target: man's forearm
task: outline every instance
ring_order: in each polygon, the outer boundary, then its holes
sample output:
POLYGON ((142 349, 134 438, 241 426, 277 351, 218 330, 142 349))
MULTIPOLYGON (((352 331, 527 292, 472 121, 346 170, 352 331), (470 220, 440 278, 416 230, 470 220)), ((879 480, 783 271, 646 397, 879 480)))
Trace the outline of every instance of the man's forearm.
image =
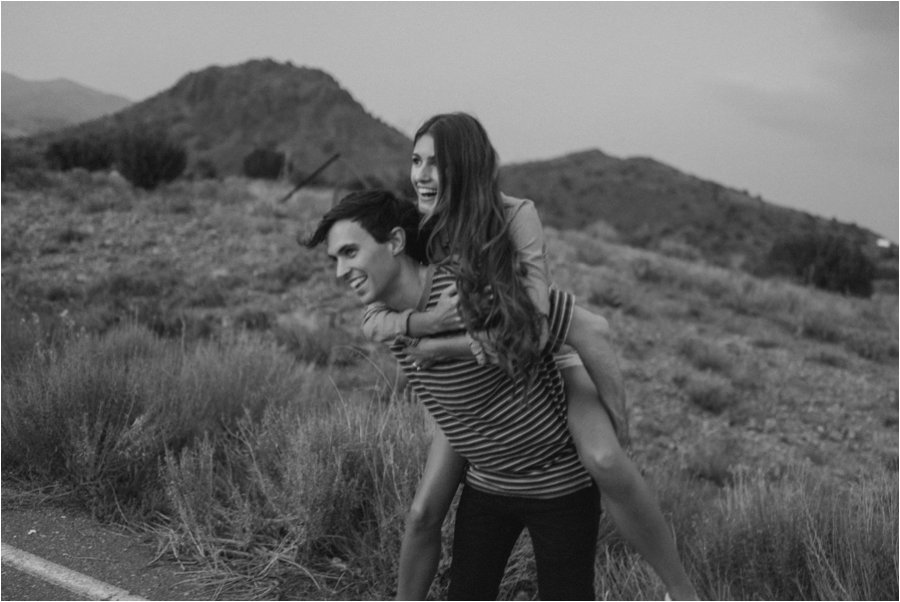
POLYGON ((409 336, 418 338, 421 337, 431 336, 437 333, 435 317, 431 313, 414 311, 408 316, 406 332, 409 336))

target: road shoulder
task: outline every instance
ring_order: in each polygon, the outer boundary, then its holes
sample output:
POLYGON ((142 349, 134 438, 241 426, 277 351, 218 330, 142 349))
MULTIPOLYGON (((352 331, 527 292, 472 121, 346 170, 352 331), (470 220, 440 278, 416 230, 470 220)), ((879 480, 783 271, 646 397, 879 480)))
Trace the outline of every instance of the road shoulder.
MULTIPOLYGON (((69 505, 40 500, 39 496, 30 496, 12 488, 4 482, 1 495, 3 499, 0 529, 3 543, 83 574, 149 600, 201 600, 208 599, 199 586, 191 582, 191 576, 183 565, 164 559, 158 559, 155 547, 150 539, 117 526, 102 524, 87 513, 69 505)), ((27 599, 7 590, 16 586, 3 579, 3 599, 27 599)))

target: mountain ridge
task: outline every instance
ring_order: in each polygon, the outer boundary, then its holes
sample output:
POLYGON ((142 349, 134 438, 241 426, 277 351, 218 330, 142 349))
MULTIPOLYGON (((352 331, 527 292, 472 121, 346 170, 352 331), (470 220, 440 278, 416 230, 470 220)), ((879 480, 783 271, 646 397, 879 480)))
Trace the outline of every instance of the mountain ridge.
POLYGON ((395 186, 406 170, 409 139, 398 130, 372 115, 328 73, 322 70, 264 59, 257 59, 233 66, 211 66, 182 76, 169 88, 114 114, 59 132, 55 136, 106 133, 140 127, 166 132, 173 141, 186 147, 189 158, 189 170, 211 165, 218 175, 242 174, 243 159, 251 152, 261 148, 282 152, 301 176, 310 173, 334 154, 340 153, 341 159, 322 173, 321 182, 336 185, 395 186))
POLYGON ((581 229, 599 221, 611 226, 623 239, 634 245, 681 255, 688 259, 704 258, 712 263, 751 270, 758 268, 775 241, 788 237, 828 232, 847 239, 863 248, 871 257, 878 257, 880 235, 855 224, 849 224, 768 202, 761 197, 686 173, 650 157, 616 158, 597 149, 586 149, 548 160, 511 164, 500 168, 503 191, 533 200, 541 213, 545 225, 562 229, 581 229))
MULTIPOLYGON (((370 113, 327 71, 264 59, 255 59, 232 66, 213 65, 181 76, 171 87, 110 115, 26 140, 36 155, 59 137, 112 133, 119 130, 141 127, 162 131, 188 150, 190 175, 241 175, 243 160, 253 150, 264 148, 282 152, 295 170, 291 177, 297 181, 339 152, 342 158, 323 171, 318 182, 338 187, 385 187, 413 195, 408 179, 409 136, 370 113)), ((581 229, 601 220, 631 244, 733 267, 752 269, 761 263, 775 239, 824 230, 851 239, 875 256, 879 235, 853 224, 846 224, 766 201, 756 196, 686 173, 648 156, 616 158, 594 147, 557 157, 503 165, 500 172, 503 191, 534 200, 546 225, 562 229, 581 229)))
POLYGON ((48 80, 28 80, 3 70, 2 75, 2 133, 4 138, 29 136, 60 129, 115 112, 131 104, 131 100, 119 95, 97 90, 66 78, 56 78, 48 80))

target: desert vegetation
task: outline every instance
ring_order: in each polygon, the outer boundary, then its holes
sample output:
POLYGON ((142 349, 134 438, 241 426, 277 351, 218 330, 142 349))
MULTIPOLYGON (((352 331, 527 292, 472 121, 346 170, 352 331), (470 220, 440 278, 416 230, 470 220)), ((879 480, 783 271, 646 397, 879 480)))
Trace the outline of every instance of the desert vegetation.
MULTIPOLYGON (((163 555, 177 558, 192 570, 189 576, 216 598, 384 599, 392 597, 404 515, 413 494, 433 427, 426 413, 402 395, 402 380, 388 354, 360 337, 358 303, 336 284, 325 256, 296 244, 340 193, 330 189, 305 189, 281 203, 290 183, 239 178, 162 182, 151 192, 115 175, 75 168, 65 172, 28 172, 7 178, 3 185, 2 448, 4 485, 80 504, 105 520, 125 522, 153 537, 163 555)), ((614 229, 599 223, 580 231, 546 228, 554 281, 610 320, 628 389, 633 443, 630 452, 656 490, 687 565, 703 596, 712 599, 894 599, 898 598, 897 293, 875 289, 871 296, 846 295, 711 265, 691 253, 662 253, 623 244, 614 229)), ((662 599, 661 583, 603 522, 596 588, 601 599, 662 599)), ((504 599, 532 599, 537 594, 527 538, 522 539, 510 563, 501 594, 504 599)), ((444 597, 449 560, 445 554, 431 596, 444 597)), ((445 527, 445 544, 452 534, 452 513, 445 527)))
POLYGON ((145 128, 134 128, 101 134, 93 133, 71 134, 50 143, 43 154, 48 167, 63 171, 80 169, 91 172, 106 171, 113 167, 133 185, 149 191, 162 184, 173 181, 183 173, 187 165, 187 153, 183 147, 169 140, 165 135, 153 132, 145 128))

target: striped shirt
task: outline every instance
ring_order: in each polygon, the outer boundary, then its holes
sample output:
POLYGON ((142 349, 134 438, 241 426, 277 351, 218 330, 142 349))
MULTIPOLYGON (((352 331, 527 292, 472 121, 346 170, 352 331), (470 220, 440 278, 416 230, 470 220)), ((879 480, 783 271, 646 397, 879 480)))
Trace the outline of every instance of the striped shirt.
MULTIPOLYGON (((455 450, 468 461, 467 484, 480 490, 501 495, 537 498, 553 498, 569 494, 591 484, 590 477, 581 464, 567 427, 564 384, 552 356, 566 338, 574 306, 574 298, 569 294, 551 288, 549 320, 551 346, 535 369, 535 377, 526 402, 523 398, 524 381, 511 379, 496 364, 479 365, 473 358, 441 361, 424 370, 417 371, 404 351, 405 344, 396 340, 390 347, 419 398, 445 434, 455 450)), ((443 291, 456 281, 447 270, 429 268, 428 277, 417 311, 425 311, 434 306, 443 291)))

